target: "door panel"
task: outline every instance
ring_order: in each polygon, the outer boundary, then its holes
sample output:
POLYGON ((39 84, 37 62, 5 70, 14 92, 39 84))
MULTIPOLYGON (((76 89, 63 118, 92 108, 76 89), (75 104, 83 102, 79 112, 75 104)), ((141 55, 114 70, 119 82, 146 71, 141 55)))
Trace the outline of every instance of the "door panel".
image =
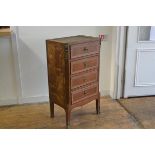
POLYGON ((138 86, 152 86, 154 85, 155 87, 155 69, 152 68, 153 63, 154 65, 155 59, 155 50, 138 50, 137 53, 136 66, 135 81, 135 85, 138 86))
POLYGON ((125 75, 124 96, 124 97, 141 96, 155 95, 155 47, 155 43, 153 39, 152 38, 154 32, 152 32, 152 31, 154 27, 148 26, 138 27, 132 26, 128 28, 127 45, 126 52, 126 56, 125 75))

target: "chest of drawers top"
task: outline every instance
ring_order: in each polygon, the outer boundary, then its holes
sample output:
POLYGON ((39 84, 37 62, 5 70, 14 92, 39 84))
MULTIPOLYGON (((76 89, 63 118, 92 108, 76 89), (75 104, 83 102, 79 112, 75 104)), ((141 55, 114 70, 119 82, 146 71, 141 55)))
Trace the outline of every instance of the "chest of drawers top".
POLYGON ((48 39, 49 41, 53 41, 65 44, 70 44, 71 45, 83 43, 94 41, 99 41, 99 38, 97 37, 86 36, 82 35, 77 35, 79 36, 73 36, 60 38, 52 39, 48 39))
POLYGON ((79 35, 80 36, 63 37, 65 38, 50 39, 46 41, 49 43, 54 44, 56 45, 54 45, 56 49, 55 52, 60 53, 61 53, 61 50, 66 53, 69 52, 67 55, 69 56, 63 55, 68 59, 72 59, 81 57, 86 56, 93 54, 98 53, 100 49, 100 42, 99 38, 95 37, 85 36, 79 35), (60 49, 60 45, 62 45, 61 47, 65 49, 60 49))

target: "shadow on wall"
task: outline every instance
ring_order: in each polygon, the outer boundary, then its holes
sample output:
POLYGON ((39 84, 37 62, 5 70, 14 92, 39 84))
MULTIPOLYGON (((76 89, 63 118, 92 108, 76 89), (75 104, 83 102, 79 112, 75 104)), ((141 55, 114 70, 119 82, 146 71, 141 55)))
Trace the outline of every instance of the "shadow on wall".
MULTIPOLYGON (((24 42, 19 38, 19 49, 20 55, 19 53, 20 61, 19 59, 21 74, 22 92, 24 98, 31 97, 36 97, 36 93, 39 96, 43 96, 44 93, 46 96, 48 92, 48 87, 47 68, 47 61, 39 57, 39 51, 37 54, 37 51, 33 50, 24 42), (45 94, 44 91, 46 91, 47 93, 45 94)), ((44 51, 45 53, 47 52, 45 51, 44 51)), ((44 43, 45 45, 45 42, 44 43)))

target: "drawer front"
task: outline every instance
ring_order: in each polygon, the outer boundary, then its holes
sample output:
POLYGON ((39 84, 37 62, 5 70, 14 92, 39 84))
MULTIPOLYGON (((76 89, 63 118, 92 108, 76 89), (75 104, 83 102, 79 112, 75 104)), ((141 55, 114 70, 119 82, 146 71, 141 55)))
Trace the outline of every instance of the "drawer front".
POLYGON ((98 56, 94 56, 94 57, 85 58, 85 59, 78 60, 71 62, 71 74, 73 74, 85 71, 94 67, 98 67, 98 56))
POLYGON ((98 88, 97 83, 96 85, 90 86, 86 88, 78 90, 79 91, 73 91, 72 94, 72 104, 76 104, 75 103, 87 98, 88 98, 97 94, 98 90, 98 88))
POLYGON ((100 44, 99 46, 99 41, 95 41, 97 42, 91 42, 79 44, 73 45, 71 47, 71 58, 75 58, 88 55, 97 53, 99 52, 100 44))
POLYGON ((80 86, 88 84, 92 82, 93 82, 97 81, 98 77, 97 70, 95 70, 93 71, 88 72, 72 77, 71 80, 71 89, 73 89, 80 86))

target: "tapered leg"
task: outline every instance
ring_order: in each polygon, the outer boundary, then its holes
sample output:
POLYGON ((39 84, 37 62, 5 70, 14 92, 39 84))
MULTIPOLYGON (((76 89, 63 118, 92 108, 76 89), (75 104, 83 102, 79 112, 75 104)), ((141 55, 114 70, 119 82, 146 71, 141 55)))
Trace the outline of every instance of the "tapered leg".
POLYGON ((50 114, 53 119, 54 116, 54 102, 50 101, 50 114))
POLYGON ((96 113, 99 114, 100 114, 100 92, 97 100, 96 98, 96 113))
POLYGON ((66 128, 69 128, 70 126, 70 122, 71 114, 71 110, 67 109, 66 110, 66 128))

